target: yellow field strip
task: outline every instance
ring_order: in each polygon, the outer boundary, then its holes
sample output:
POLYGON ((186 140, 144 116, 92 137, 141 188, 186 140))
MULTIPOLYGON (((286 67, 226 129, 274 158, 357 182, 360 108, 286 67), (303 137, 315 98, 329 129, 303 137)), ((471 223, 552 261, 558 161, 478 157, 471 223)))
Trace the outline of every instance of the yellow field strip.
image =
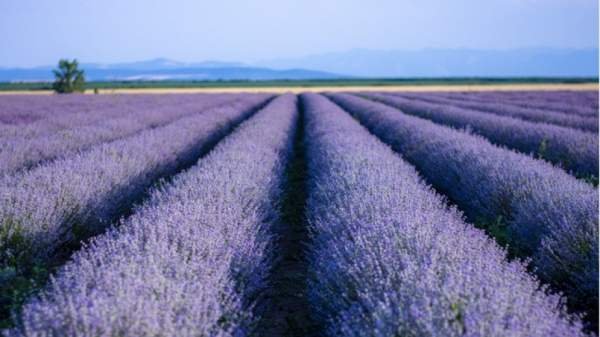
MULTIPOLYGON (((599 83, 555 84, 549 84, 494 84, 472 85, 409 85, 387 86, 321 86, 299 87, 239 87, 217 88, 155 88, 133 89, 100 89, 100 94, 156 94, 179 93, 237 93, 241 92, 254 93, 278 93, 291 92, 295 93, 306 92, 334 92, 385 91, 405 91, 409 92, 428 91, 507 91, 530 90, 599 90, 599 83)), ((41 91, 0 91, 0 95, 7 94, 38 94, 42 95, 52 94, 53 92, 49 90, 43 90, 41 91)), ((85 94, 93 94, 93 90, 87 90, 85 94)))

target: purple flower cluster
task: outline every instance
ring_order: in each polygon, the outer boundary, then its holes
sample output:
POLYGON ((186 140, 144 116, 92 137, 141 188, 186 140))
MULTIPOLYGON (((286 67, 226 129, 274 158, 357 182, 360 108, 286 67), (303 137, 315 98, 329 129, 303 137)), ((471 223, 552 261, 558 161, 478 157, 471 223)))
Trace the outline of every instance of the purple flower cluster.
POLYGON ((118 227, 98 237, 87 247, 75 255, 72 261, 62 268, 45 293, 32 299, 24 308, 20 324, 10 332, 10 336, 244 336, 250 332, 254 319, 252 300, 265 285, 265 275, 272 263, 273 253, 269 248, 272 241, 271 230, 280 217, 277 208, 285 166, 292 150, 292 142, 297 119, 296 96, 285 95, 277 98, 220 143, 194 167, 179 175, 169 184, 153 191, 150 198, 118 227))
MULTIPOLYGON (((110 141, 128 136, 148 128, 159 127, 169 123, 177 119, 235 99, 235 96, 220 95, 208 98, 203 96, 195 97, 180 97, 176 104, 169 99, 165 101, 172 104, 165 105, 161 100, 154 106, 144 106, 140 107, 134 104, 123 107, 115 107, 111 110, 91 113, 87 114, 92 120, 91 124, 81 125, 82 119, 74 119, 75 125, 69 127, 65 125, 65 129, 36 137, 6 137, 0 138, 0 175, 11 173, 24 168, 28 168, 41 162, 60 157, 65 157, 78 151, 84 150, 97 144, 110 141), (98 116, 103 112, 112 114, 118 109, 123 112, 120 116, 97 120, 98 116)), ((29 127, 30 130, 38 130, 42 128, 35 128, 29 127)), ((37 125, 44 127, 41 120, 37 125)))
POLYGON ((19 137, 28 137, 39 136, 49 132, 54 132, 73 127, 80 126, 120 116, 125 112, 133 112, 170 103, 175 105, 178 97, 162 95, 56 95, 49 96, 36 95, 3 95, 0 99, 0 119, 9 124, 0 125, 0 137, 10 136, 19 137), (21 120, 31 120, 25 124, 11 121, 14 119, 21 120))
POLYGON ((298 321, 323 328, 324 335, 339 336, 585 336, 581 329, 598 327, 598 189, 548 162, 530 157, 531 152, 580 176, 598 175, 598 139, 597 130, 598 93, 592 92, 475 93, 363 94, 373 100, 347 94, 273 96, 258 94, 181 95, 122 95, 7 96, 0 98, 0 316, 14 313, 14 326, 3 333, 8 336, 243 336, 260 334, 284 319, 293 331, 298 321), (281 243, 280 233, 310 232, 308 241, 288 234, 293 243, 281 243), (307 177, 306 189, 289 198, 307 177), (46 271, 55 274, 42 290, 46 271), (288 276, 298 287, 288 289, 288 276))
MULTIPOLYGON (((79 110, 86 110, 90 108, 97 110, 108 105, 113 101, 112 97, 106 96, 92 96, 86 97, 83 95, 3 95, 0 99, 0 122, 9 125, 19 125, 23 126, 48 117, 54 116, 58 113, 69 112, 73 112, 79 110)), ((130 100, 121 95, 121 104, 130 100)), ((135 100, 137 98, 131 97, 135 100)))
POLYGON ((98 232, 113 218, 117 217, 149 187, 159 178, 172 174, 184 165, 193 163, 204 150, 251 113, 257 106, 265 101, 265 96, 249 95, 241 101, 182 118, 166 126, 146 130, 136 135, 96 146, 87 151, 43 165, 22 173, 4 176, 0 181, 0 267, 7 267, 13 260, 28 256, 43 261, 51 259, 60 247, 98 232))
POLYGON ((542 161, 493 145, 481 137, 439 125, 427 120, 407 115, 388 106, 351 95, 332 93, 331 98, 361 121, 370 130, 391 146, 418 169, 425 179, 459 206, 471 220, 484 223, 491 228, 498 227, 509 246, 520 256, 532 256, 536 273, 544 280, 564 292, 573 308, 591 311, 591 320, 597 318, 598 289, 598 191, 591 186, 542 161))
MULTIPOLYGON (((302 96, 306 113, 306 134, 309 176, 308 218, 313 235, 310 250, 309 298, 314 315, 326 328, 329 336, 514 336, 583 336, 580 323, 567 317, 558 297, 546 294, 535 279, 526 273, 524 266, 517 262, 507 262, 505 252, 481 231, 464 222, 459 212, 446 206, 445 200, 423 183, 414 169, 342 110, 322 96, 307 94, 302 96)), ((365 109, 357 103, 356 108, 368 120, 384 122, 373 109, 365 109)), ((358 98, 340 96, 345 105, 358 98)))
POLYGON ((578 115, 586 117, 593 117, 598 118, 598 91, 544 91, 538 92, 516 91, 499 92, 466 92, 447 94, 439 94, 442 96, 477 102, 504 102, 524 107, 537 108, 545 110, 578 115))
POLYGON ((502 116, 509 116, 529 121, 546 123, 578 129, 585 131, 596 133, 598 132, 598 119, 593 117, 584 117, 574 114, 568 114, 540 108, 530 108, 511 105, 509 101, 475 102, 454 97, 452 98, 447 98, 434 94, 423 93, 417 94, 404 94, 398 94, 399 97, 421 100, 432 103, 440 104, 486 112, 502 116))
POLYGON ((468 109, 418 101, 378 94, 370 94, 367 96, 399 109, 406 113, 431 120, 434 122, 462 129, 468 129, 485 137, 495 144, 503 145, 527 154, 533 154, 550 162, 556 164, 581 177, 598 176, 599 155, 598 150, 598 135, 548 124, 527 122, 516 118, 500 116, 468 109))

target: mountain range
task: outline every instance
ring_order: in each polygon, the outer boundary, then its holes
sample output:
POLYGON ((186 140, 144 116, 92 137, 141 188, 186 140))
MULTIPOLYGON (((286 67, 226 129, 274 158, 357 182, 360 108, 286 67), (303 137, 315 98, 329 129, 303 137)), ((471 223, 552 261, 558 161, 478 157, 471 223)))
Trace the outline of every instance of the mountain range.
MULTIPOLYGON (((108 64, 90 63, 82 63, 80 67, 85 70, 87 79, 92 81, 129 80, 297 80, 320 79, 361 78, 449 77, 598 77, 598 49, 568 49, 530 48, 507 50, 446 49, 400 50, 387 51, 359 49, 342 52, 319 54, 293 58, 264 60, 250 63, 211 61, 188 63, 162 58, 136 62, 108 64)), ((49 81, 53 79, 52 70, 55 66, 42 66, 30 68, 0 68, 0 82, 18 82, 49 81)))
MULTIPOLYGON (((331 79, 343 77, 338 75, 322 71, 316 71, 301 69, 271 69, 238 63, 212 61, 193 63, 187 63, 161 58, 137 62, 109 64, 83 63, 79 66, 85 71, 87 81, 122 81, 145 80, 278 80, 293 79, 297 80, 306 79, 331 79)), ((31 68, 0 68, 0 82, 37 82, 53 80, 52 66, 42 66, 31 68)))
POLYGON ((313 55, 298 58, 269 60, 256 63, 256 65, 277 69, 293 66, 303 68, 362 77, 549 77, 598 77, 598 49, 564 49, 542 48, 526 48, 507 50, 447 49, 398 50, 387 51, 358 49, 342 52, 313 55))

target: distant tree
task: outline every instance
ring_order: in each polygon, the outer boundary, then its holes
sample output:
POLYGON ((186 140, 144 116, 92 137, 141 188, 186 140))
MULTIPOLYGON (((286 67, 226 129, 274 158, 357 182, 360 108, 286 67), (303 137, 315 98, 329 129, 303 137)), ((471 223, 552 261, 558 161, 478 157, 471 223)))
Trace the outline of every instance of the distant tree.
POLYGON ((79 64, 77 60, 70 61, 66 59, 61 59, 58 64, 58 69, 53 70, 55 77, 55 81, 53 84, 53 89, 58 93, 64 93, 83 92, 84 90, 85 78, 83 70, 78 69, 79 64))

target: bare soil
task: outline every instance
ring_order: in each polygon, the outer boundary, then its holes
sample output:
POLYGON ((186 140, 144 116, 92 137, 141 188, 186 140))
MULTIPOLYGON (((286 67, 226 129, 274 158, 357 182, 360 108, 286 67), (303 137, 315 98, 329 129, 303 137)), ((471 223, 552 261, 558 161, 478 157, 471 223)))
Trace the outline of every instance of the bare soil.
POLYGON ((258 324, 256 336, 298 336, 309 337, 318 335, 318 328, 311 318, 309 304, 307 296, 308 263, 306 252, 310 239, 305 215, 306 189, 306 164, 303 144, 304 132, 302 108, 299 103, 300 116, 294 142, 294 153, 286 173, 287 186, 284 192, 281 208, 282 218, 279 226, 273 230, 277 236, 274 249, 278 258, 276 263, 271 271, 268 288, 261 304, 265 310, 258 324))

